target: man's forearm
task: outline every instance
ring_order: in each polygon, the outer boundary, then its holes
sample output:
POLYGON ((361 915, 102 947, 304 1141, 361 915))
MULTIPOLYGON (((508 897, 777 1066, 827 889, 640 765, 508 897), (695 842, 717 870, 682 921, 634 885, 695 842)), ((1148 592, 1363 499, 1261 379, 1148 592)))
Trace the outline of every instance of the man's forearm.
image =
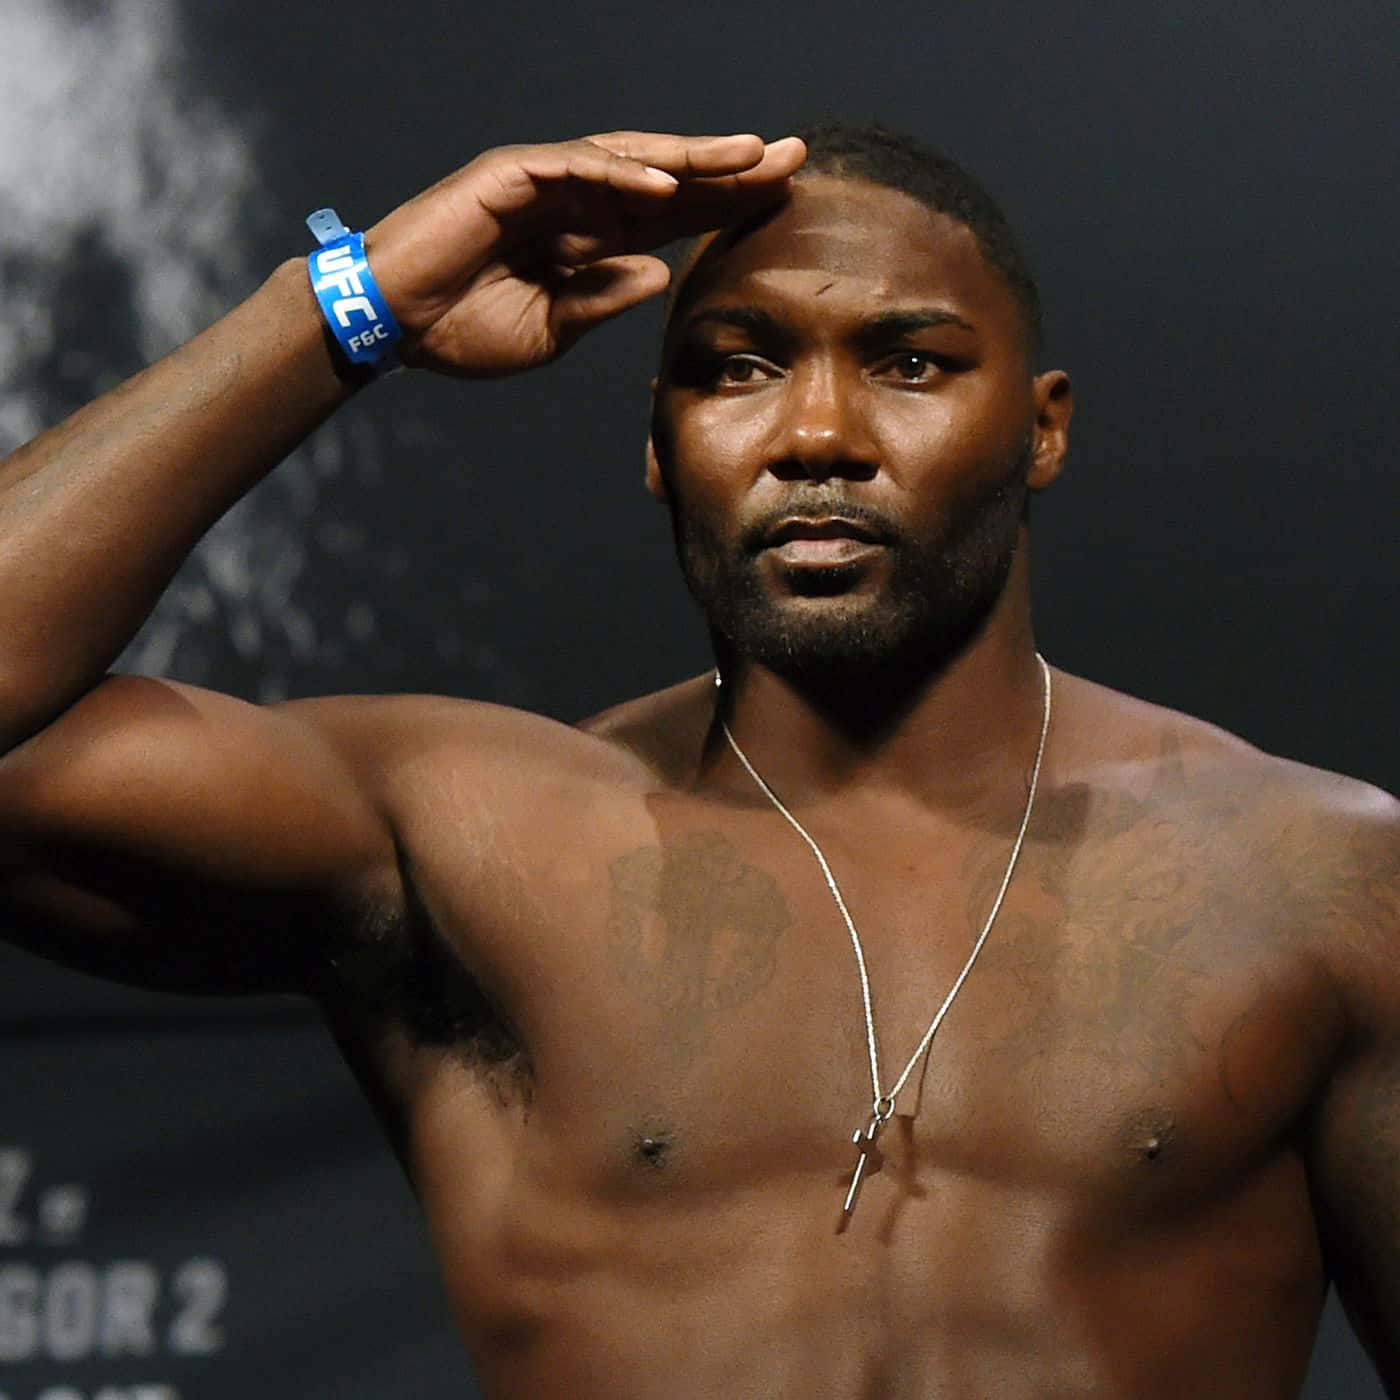
POLYGON ((95 683, 137 630, 188 552, 218 517, 353 392, 338 378, 303 262, 296 259, 280 267, 252 297, 194 340, 0 462, 0 752, 29 736, 95 683))

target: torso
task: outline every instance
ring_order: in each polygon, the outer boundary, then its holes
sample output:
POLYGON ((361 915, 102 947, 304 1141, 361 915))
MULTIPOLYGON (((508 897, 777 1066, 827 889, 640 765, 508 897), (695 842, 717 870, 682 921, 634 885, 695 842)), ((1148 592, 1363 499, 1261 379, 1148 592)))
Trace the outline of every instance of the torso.
MULTIPOLYGON (((702 792, 684 781, 686 762, 649 739, 667 725, 699 744, 702 694, 692 689, 582 735, 521 716, 518 750, 503 744, 499 779, 454 771, 450 726, 384 782, 416 906, 360 933, 328 997, 333 1024, 388 1122, 427 1215, 456 1313, 489 1393, 502 1396, 1018 1397, 1296 1395, 1327 1281, 1308 1197, 1299 1128, 1342 1034, 1341 1013, 1296 871, 1312 840, 1300 772, 1196 723, 1063 677, 1039 799, 1016 877, 986 947, 880 1140, 883 1156, 843 1229, 841 1208, 871 1096, 858 982, 850 942, 810 852, 758 794, 702 792)), ((922 812, 858 798, 804 814, 829 856, 865 942, 885 1083, 901 1069, 980 931, 1010 850, 1015 820, 922 812)))

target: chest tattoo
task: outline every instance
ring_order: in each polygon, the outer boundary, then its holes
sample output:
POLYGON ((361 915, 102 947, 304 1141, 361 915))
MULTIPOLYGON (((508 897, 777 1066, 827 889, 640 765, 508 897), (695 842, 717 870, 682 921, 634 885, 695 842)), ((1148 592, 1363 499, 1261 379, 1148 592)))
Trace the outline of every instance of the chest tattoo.
POLYGON ((767 873, 744 862, 729 841, 719 833, 700 831, 672 845, 644 847, 615 859, 610 868, 611 890, 608 941, 613 964, 621 979, 646 1001, 672 1011, 704 1014, 736 1007, 753 999, 774 976, 777 941, 792 920, 777 882, 767 873))

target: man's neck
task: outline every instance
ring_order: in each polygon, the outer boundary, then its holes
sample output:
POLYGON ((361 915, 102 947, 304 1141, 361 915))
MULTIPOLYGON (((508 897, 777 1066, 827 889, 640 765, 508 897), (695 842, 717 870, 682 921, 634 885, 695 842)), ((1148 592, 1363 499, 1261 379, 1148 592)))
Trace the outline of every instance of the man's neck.
MULTIPOLYGON (((734 737, 766 779, 792 803, 813 802, 854 790, 899 792, 931 807, 974 805, 990 786, 1003 787, 1010 772, 1022 773, 1034 754, 1043 706, 1043 682, 1029 622, 1029 608, 1009 589, 978 636, 964 649, 893 694, 872 677, 869 697, 858 694, 837 705, 759 665, 738 660, 725 669, 716 715, 727 720, 734 737)), ((743 785, 748 781, 733 763, 716 723, 701 779, 743 785)))

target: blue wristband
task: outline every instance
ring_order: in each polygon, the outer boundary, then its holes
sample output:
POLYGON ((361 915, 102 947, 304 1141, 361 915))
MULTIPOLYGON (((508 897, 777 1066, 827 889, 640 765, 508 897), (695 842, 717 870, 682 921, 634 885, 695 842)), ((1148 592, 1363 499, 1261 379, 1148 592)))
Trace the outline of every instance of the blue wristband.
POLYGON ((363 233, 348 231, 332 208, 315 211, 305 222, 322 246, 307 257, 311 284, 328 326, 346 357, 354 364, 369 366, 383 373, 397 364, 396 345, 403 335, 378 288, 365 255, 363 233))

